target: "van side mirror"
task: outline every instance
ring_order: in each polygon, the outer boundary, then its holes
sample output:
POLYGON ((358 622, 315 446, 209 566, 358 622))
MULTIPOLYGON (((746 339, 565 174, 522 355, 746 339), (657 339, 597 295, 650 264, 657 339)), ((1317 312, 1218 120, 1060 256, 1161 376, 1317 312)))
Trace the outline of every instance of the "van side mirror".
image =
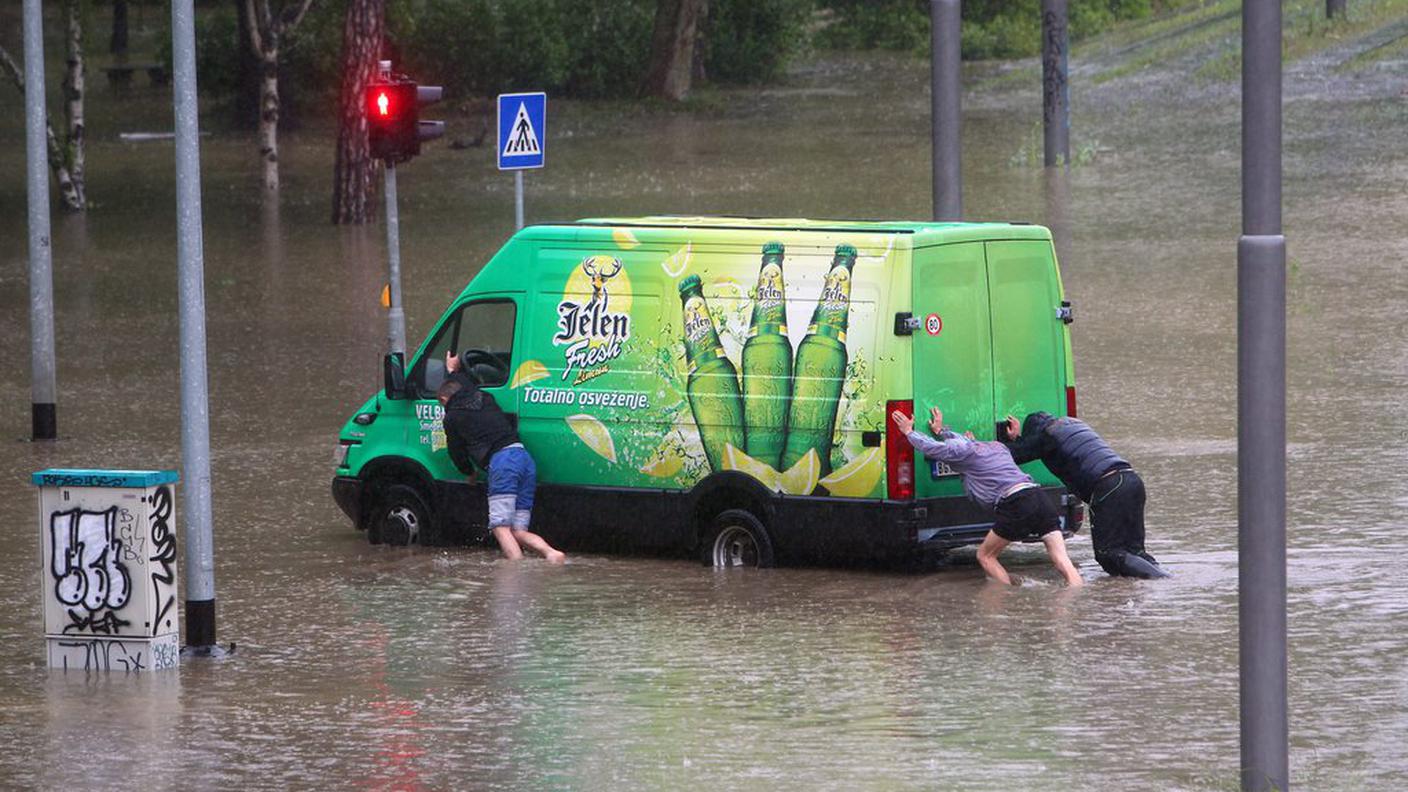
POLYGON ((406 380, 404 366, 404 354, 400 352, 391 352, 384 357, 383 368, 384 390, 388 399, 397 400, 406 398, 406 380))

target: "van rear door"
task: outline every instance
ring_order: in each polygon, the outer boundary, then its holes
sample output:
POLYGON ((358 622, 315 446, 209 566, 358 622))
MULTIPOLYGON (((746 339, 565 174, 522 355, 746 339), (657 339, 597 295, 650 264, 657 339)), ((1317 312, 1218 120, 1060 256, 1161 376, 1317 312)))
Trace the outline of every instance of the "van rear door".
MULTIPOLYGON (((989 310, 989 280, 983 242, 969 242, 915 250, 913 261, 913 314, 921 326, 912 333, 914 411, 919 428, 926 429, 930 407, 936 406, 943 410, 946 424, 958 431, 971 431, 981 439, 992 439, 994 420, 992 331, 989 310)), ((916 496, 920 498, 962 495, 961 485, 956 475, 932 479, 923 460, 916 460, 916 496)))
MULTIPOLYGON (((1057 416, 1065 415, 1065 362, 1064 327, 1057 313, 1061 298, 1059 282, 1051 244, 1040 239, 986 242, 988 279, 991 307, 994 413, 998 421, 1010 414, 1021 420, 1030 412, 1045 411, 1057 416)), ((1026 466, 1027 471, 1044 483, 1056 483, 1038 462, 1026 466)), ((992 437, 986 433, 978 433, 979 438, 992 437)))

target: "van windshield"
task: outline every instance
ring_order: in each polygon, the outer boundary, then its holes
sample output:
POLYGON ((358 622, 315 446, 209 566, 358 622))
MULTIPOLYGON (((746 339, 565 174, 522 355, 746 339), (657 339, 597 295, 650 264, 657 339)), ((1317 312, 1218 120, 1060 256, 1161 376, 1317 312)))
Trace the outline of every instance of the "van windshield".
POLYGON ((422 399, 432 399, 445 377, 445 356, 450 350, 459 355, 472 350, 470 357, 482 384, 488 387, 504 385, 508 380, 517 307, 511 300, 499 299, 469 303, 454 311, 443 323, 412 372, 409 380, 422 399))

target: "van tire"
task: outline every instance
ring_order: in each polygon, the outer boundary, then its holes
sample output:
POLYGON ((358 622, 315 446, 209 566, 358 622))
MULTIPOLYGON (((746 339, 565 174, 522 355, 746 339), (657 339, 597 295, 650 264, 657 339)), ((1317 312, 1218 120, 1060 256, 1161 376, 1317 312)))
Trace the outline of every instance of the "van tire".
POLYGON ((376 501, 376 506, 368 523, 368 541, 372 544, 384 543, 389 545, 400 546, 420 543, 428 534, 432 515, 425 499, 417 488, 404 484, 395 484, 387 487, 376 501))
POLYGON ((704 565, 719 568, 745 567, 766 568, 774 566, 775 561, 772 543, 764 525, 753 513, 743 509, 729 509, 720 513, 712 520, 701 544, 701 560, 704 565))

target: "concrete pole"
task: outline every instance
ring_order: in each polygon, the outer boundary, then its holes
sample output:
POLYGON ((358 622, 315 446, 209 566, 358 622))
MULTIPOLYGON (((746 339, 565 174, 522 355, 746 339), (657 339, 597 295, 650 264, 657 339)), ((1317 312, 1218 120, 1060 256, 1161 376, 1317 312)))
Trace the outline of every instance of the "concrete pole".
POLYGON ((183 466, 186 561, 186 651, 204 655, 217 653, 214 590, 208 394, 198 113, 195 60, 193 0, 172 0, 172 15, 176 201, 177 206, 181 428, 183 466))
POLYGON ((1282 234, 1281 79, 1282 15, 1281 0, 1245 0, 1243 4, 1242 116, 1242 233, 1238 245, 1238 471, 1240 699, 1242 790, 1289 790, 1287 684, 1285 403, 1286 399, 1285 240, 1282 234))
POLYGON ((1068 57, 1069 46, 1067 0, 1042 0, 1043 119, 1044 133, 1044 165, 1048 167, 1070 164, 1068 57))
POLYGON ((32 440, 52 440, 56 438, 56 378, 49 184, 46 142, 46 104, 41 1, 24 0, 23 7, 26 132, 29 276, 30 297, 31 385, 32 440))
POLYGON ((961 151, 960 139, 961 123, 961 43, 960 39, 961 21, 959 0, 931 0, 931 24, 932 40, 931 63, 931 94, 933 193, 933 220, 938 221, 958 221, 962 219, 961 151))
POLYGON ((516 229, 521 230, 524 226, 525 222, 524 217, 524 176, 522 170, 515 170, 515 217, 516 229))
POLYGON ((388 351, 406 353, 405 315, 402 305, 401 272, 399 249, 399 222, 396 169, 394 163, 388 161, 384 169, 389 278, 388 345, 388 351))

